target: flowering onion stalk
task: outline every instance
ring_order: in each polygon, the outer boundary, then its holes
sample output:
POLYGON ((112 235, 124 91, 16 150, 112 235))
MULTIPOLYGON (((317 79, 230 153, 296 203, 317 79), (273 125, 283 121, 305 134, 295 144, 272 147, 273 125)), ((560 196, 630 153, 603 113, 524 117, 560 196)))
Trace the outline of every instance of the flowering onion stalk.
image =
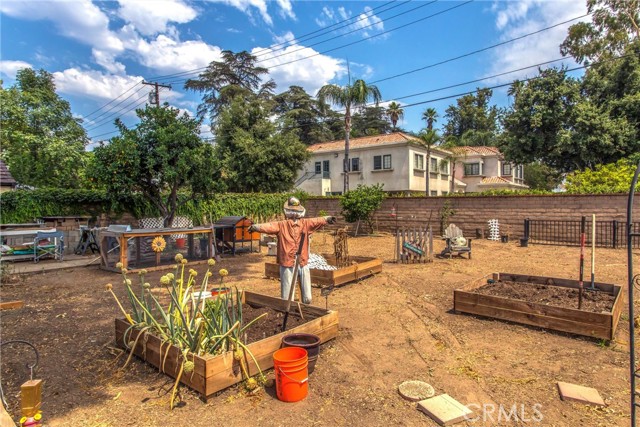
MULTIPOLYGON (((234 359, 238 361, 245 379, 249 379, 248 370, 241 359, 248 355, 253 361, 259 372, 257 381, 260 385, 264 384, 264 377, 256 360, 242 340, 246 330, 257 321, 265 317, 265 313, 247 324, 243 324, 242 307, 243 291, 234 288, 222 288, 224 279, 229 273, 224 269, 219 270, 220 280, 217 297, 208 299, 203 302, 203 295, 209 286, 209 279, 213 274, 210 269, 215 266, 215 259, 208 260, 208 268, 199 285, 196 280, 198 273, 193 269, 186 270, 188 262, 180 253, 175 256, 176 265, 173 273, 168 273, 161 277, 160 283, 169 295, 169 305, 163 305, 153 293, 151 284, 145 281, 146 270, 138 272, 140 281, 139 291, 135 291, 126 269, 122 269, 123 283, 130 305, 130 314, 125 310, 112 289, 112 285, 107 285, 107 290, 111 292, 125 317, 131 325, 124 334, 124 342, 133 352, 138 340, 134 341, 130 340, 132 330, 137 329, 139 333, 137 338, 146 333, 154 334, 162 340, 161 351, 165 343, 171 344, 181 349, 182 362, 171 397, 170 405, 173 406, 178 385, 183 372, 190 373, 193 369, 193 355, 218 354, 228 351, 234 351, 234 359)), ((257 380, 253 379, 247 385, 255 386, 257 380)), ((164 364, 161 357, 161 372, 164 364)))

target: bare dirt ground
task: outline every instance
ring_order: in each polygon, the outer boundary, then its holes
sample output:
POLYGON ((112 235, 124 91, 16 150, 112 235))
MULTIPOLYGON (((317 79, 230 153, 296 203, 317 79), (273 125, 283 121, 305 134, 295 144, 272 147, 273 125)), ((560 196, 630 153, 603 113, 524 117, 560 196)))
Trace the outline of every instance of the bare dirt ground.
MULTIPOLYGON (((29 276, 1 288, 2 301, 25 300, 25 308, 1 312, 2 340, 25 339, 35 343, 41 355, 36 377, 44 379, 43 413, 47 426, 209 426, 219 424, 230 426, 324 426, 371 425, 436 426, 430 419, 398 395, 397 386, 405 380, 416 379, 431 383, 438 394, 446 393, 475 410, 483 405, 503 405, 508 412, 516 405, 519 418, 497 420, 497 413, 461 425, 623 426, 629 424, 628 335, 626 308, 620 323, 616 340, 611 343, 494 320, 452 313, 453 289, 496 271, 577 279, 579 248, 543 246, 519 247, 515 244, 473 240, 473 259, 438 259, 428 264, 393 264, 393 236, 350 238, 350 255, 377 256, 385 261, 382 274, 337 288, 328 299, 328 307, 340 313, 340 336, 323 346, 304 401, 286 404, 277 400, 273 386, 254 396, 245 395, 238 386, 229 388, 204 404, 195 393, 181 387, 182 406, 169 412, 167 392, 174 382, 138 359, 123 370, 124 358, 114 347, 114 318, 120 314, 112 297, 103 287, 110 281, 122 298, 121 276, 92 266, 29 276), (562 381, 598 388, 607 405, 604 409, 559 400, 555 382, 562 381)), ((264 263, 269 258, 263 253, 224 258, 216 267, 229 269, 229 284, 278 297, 279 283, 263 277, 264 263)), ((19 385, 29 377, 24 364, 33 359, 27 347, 2 348, 2 386, 14 417, 19 407, 19 385)), ((598 249, 596 281, 625 285, 626 281, 626 251, 598 249)), ((312 250, 318 253, 332 252, 332 236, 320 233, 313 239, 312 250)), ((316 287, 313 304, 324 307, 326 302, 316 287)), ((157 283, 162 271, 149 274, 150 283, 157 283)), ((442 249, 442 242, 437 241, 436 250, 442 249)))

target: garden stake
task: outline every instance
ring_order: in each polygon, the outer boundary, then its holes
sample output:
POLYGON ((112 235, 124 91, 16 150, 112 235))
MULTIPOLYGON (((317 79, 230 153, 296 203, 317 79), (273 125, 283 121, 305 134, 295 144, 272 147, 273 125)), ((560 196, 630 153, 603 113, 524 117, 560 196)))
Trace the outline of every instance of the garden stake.
POLYGON ((596 290, 595 285, 595 258, 596 236, 596 216, 594 213, 592 216, 592 237, 591 260, 591 283, 590 290, 596 290))
POLYGON ((586 238, 585 227, 586 229, 586 217, 583 216, 581 219, 581 233, 580 254, 579 289, 579 300, 578 309, 582 308, 583 287, 584 265, 584 253, 586 238))
POLYGON ((305 238, 305 234, 301 232, 300 239, 300 243, 297 251, 295 255, 295 260, 292 280, 289 293, 286 307, 285 316, 283 321, 282 332, 286 331, 286 326, 289 314, 289 312, 297 279, 297 275, 299 270, 300 257, 305 238))

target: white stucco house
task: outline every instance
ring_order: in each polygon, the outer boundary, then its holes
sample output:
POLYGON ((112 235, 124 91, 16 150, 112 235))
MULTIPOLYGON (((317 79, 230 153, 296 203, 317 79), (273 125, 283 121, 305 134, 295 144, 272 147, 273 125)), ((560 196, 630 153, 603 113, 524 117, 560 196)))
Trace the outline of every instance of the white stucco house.
MULTIPOLYGON (((350 139, 349 182, 350 188, 355 189, 358 184, 369 185, 381 183, 385 192, 396 193, 426 192, 426 162, 430 161, 430 196, 446 195, 451 191, 452 167, 449 163, 450 151, 437 147, 432 147, 430 159, 427 159, 427 149, 419 143, 419 138, 400 132, 350 139)), ((527 189, 522 183, 522 167, 513 165, 511 170, 501 158, 500 152, 494 147, 459 147, 463 151, 456 156, 461 159, 456 165, 454 192, 476 192, 494 188, 527 189)), ((344 179, 343 165, 344 157, 344 139, 314 144, 308 147, 311 157, 300 172, 295 187, 314 195, 342 195, 344 179)))
POLYGON ((464 192, 480 192, 493 189, 498 189, 518 190, 530 188, 524 184, 523 165, 517 165, 512 163, 506 162, 498 148, 489 146, 464 146, 456 148, 459 160, 456 164, 456 180, 459 179, 466 184, 464 192))
MULTIPOLYGON (((426 184, 426 148, 420 145, 417 138, 401 132, 356 138, 350 140, 349 188, 356 188, 358 184, 369 185, 383 183, 385 192, 424 192, 426 184)), ((299 175, 296 187, 314 195, 335 195, 343 193, 343 180, 344 140, 337 140, 310 145, 308 149, 312 156, 299 175)), ((431 150, 430 190, 432 195, 442 195, 449 193, 450 183, 450 166, 446 159, 448 152, 434 146, 431 150)))

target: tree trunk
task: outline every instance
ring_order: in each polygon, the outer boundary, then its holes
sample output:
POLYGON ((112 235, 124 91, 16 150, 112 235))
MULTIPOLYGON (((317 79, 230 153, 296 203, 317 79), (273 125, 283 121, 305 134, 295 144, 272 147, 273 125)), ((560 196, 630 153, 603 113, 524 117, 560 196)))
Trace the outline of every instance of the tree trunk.
POLYGON ((343 194, 346 194, 349 189, 349 159, 350 137, 351 123, 350 108, 347 106, 345 116, 345 152, 343 168, 344 176, 344 187, 343 194))
POLYGON ((452 177, 451 184, 450 193, 454 193, 455 191, 455 178, 456 172, 455 163, 452 168, 452 177))
POLYGON ((431 147, 430 144, 427 148, 427 152, 426 167, 425 166, 426 172, 426 192, 425 196, 430 198, 430 161, 431 147))

